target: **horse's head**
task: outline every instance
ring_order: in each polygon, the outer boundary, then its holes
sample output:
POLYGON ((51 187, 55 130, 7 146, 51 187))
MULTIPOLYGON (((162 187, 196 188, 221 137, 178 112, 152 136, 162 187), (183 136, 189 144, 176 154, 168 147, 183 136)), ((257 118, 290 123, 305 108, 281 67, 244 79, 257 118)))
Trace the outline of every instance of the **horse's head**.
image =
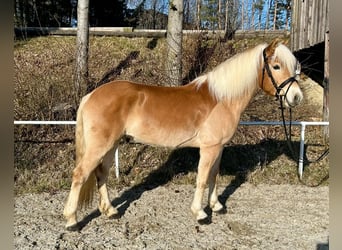
POLYGON ((299 105, 303 98, 303 95, 301 90, 296 79, 300 72, 300 66, 298 62, 294 56, 291 52, 279 39, 274 39, 263 51, 263 66, 261 71, 261 75, 259 85, 267 94, 275 96, 284 100, 285 106, 289 107, 293 107, 299 105))

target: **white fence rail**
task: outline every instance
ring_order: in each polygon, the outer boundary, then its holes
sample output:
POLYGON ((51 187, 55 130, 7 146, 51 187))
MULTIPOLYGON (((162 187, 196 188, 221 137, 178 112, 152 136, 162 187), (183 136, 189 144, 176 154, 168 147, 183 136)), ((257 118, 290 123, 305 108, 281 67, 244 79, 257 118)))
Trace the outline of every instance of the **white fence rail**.
MULTIPOLYGON (((301 126, 300 139, 300 148, 298 164, 298 172, 300 179, 302 179, 303 171, 304 148, 305 140, 305 130, 307 126, 328 126, 330 122, 324 121, 293 121, 291 123, 287 122, 284 124, 288 125, 301 126)), ((14 125, 75 125, 77 121, 14 121, 14 125)), ((242 121, 238 124, 249 126, 265 126, 283 125, 282 121, 242 121)), ((119 178, 119 169, 118 148, 115 152, 115 169, 116 177, 119 178)))

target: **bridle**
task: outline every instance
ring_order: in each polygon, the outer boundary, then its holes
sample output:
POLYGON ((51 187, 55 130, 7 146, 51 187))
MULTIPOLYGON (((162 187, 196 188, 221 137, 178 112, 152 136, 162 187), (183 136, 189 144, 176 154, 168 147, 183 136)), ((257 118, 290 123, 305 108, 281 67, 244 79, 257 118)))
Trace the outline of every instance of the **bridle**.
POLYGON ((262 76, 262 84, 263 86, 265 71, 265 69, 273 85, 276 90, 275 96, 276 98, 281 100, 284 98, 286 98, 286 96, 290 88, 294 82, 299 82, 296 80, 296 76, 300 74, 299 64, 297 62, 297 67, 296 71, 295 76, 290 77, 284 81, 279 85, 278 86, 274 78, 270 69, 270 67, 267 61, 266 51, 264 48, 263 52, 263 56, 264 64, 262 76), (290 85, 287 89, 284 95, 281 95, 281 92, 284 87, 289 84, 291 84, 290 85))
POLYGON ((296 76, 300 74, 300 70, 298 61, 297 63, 297 68, 295 74, 295 76, 290 77, 282 82, 279 86, 277 84, 274 78, 270 69, 270 67, 267 61, 266 50, 265 48, 263 51, 263 55, 264 65, 262 75, 262 89, 263 87, 265 71, 265 69, 273 85, 276 90, 275 96, 277 100, 279 100, 280 104, 280 108, 282 116, 282 120, 285 133, 286 140, 291 153, 295 160, 296 158, 291 142, 291 138, 292 116, 292 110, 293 109, 289 108, 290 117, 289 128, 289 133, 287 130, 285 119, 284 110, 285 110, 283 102, 290 88, 294 82, 299 82, 296 80, 296 76), (284 87, 289 84, 290 84, 287 89, 285 93, 286 94, 281 94, 282 91, 284 87))
MULTIPOLYGON (((289 131, 288 133, 285 120, 283 100, 285 99, 288 92, 290 88, 294 82, 299 82, 295 79, 300 73, 300 65, 297 61, 296 71, 295 72, 295 76, 290 77, 284 81, 278 86, 273 76, 268 63, 265 48, 263 51, 263 55, 264 65, 262 75, 262 89, 263 87, 265 71, 265 69, 273 85, 276 90, 275 96, 278 101, 279 98, 280 103, 280 107, 282 116, 282 120, 285 133, 286 140, 289 148, 292 155, 293 159, 297 158, 294 152, 294 150, 291 141, 292 114, 292 110, 290 107, 289 110, 290 115, 289 120, 289 131), (283 88, 290 83, 290 85, 283 96, 281 93, 283 88)), ((329 147, 322 155, 315 160, 313 161, 308 161, 312 163, 319 161, 329 153, 329 147)), ((318 184, 314 186, 318 186, 330 176, 328 175, 318 184)), ((298 178, 301 183, 308 186, 308 185, 298 178)))

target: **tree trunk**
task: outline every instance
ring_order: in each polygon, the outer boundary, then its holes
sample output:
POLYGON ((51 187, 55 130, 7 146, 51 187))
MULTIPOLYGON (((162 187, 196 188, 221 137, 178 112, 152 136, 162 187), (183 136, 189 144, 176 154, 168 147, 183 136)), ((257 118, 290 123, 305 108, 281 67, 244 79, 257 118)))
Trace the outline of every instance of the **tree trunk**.
POLYGON ((201 0, 196 0, 196 26, 197 30, 200 30, 201 28, 201 0))
POLYGON ((221 30, 222 30, 222 1, 220 0, 218 0, 218 14, 217 12, 218 20, 218 29, 221 30))
POLYGON ((181 84, 182 78, 182 38, 183 16, 183 0, 171 0, 169 4, 168 28, 167 33, 167 47, 168 45, 167 53, 166 72, 167 72, 170 83, 171 86, 175 86, 181 84))
MULTIPOLYGON (((187 26, 187 28, 191 28, 189 26, 191 19, 190 3, 190 1, 188 0, 186 0, 185 5, 184 3, 185 7, 184 21, 187 26)), ((191 29, 193 28, 192 26, 191 29)))
POLYGON ((244 30, 244 0, 242 0, 241 5, 241 29, 244 30))
POLYGON ((23 26, 22 23, 21 5, 20 1, 18 0, 16 0, 15 3, 15 25, 19 27, 22 27, 23 26))
POLYGON ((153 8, 153 10, 152 15, 153 13, 152 22, 152 29, 156 29, 156 25, 157 19, 156 21, 157 9, 157 0, 155 0, 152 2, 153 8))
POLYGON ((253 0, 252 2, 252 6, 251 21, 251 30, 255 30, 255 20, 254 22, 255 14, 255 0, 253 0))
POLYGON ((229 26, 229 0, 225 0, 225 16, 224 31, 224 35, 225 39, 228 38, 229 26))
POLYGON ((276 30, 277 18, 278 5, 278 1, 276 0, 274 2, 274 9, 273 24, 273 30, 276 30))
POLYGON ((77 13, 77 28, 76 51, 76 60, 75 83, 75 89, 76 101, 78 101, 80 97, 84 95, 86 90, 88 79, 88 56, 89 34, 89 21, 88 17, 89 7, 89 0, 78 0, 77 13))
POLYGON ((268 4, 267 12, 266 17, 265 30, 268 30, 269 24, 269 19, 270 11, 269 11, 271 7, 271 2, 273 1, 269 1, 268 4))
POLYGON ((277 14, 277 10, 278 8, 277 4, 277 0, 275 0, 274 10, 273 25, 273 30, 276 30, 277 14))

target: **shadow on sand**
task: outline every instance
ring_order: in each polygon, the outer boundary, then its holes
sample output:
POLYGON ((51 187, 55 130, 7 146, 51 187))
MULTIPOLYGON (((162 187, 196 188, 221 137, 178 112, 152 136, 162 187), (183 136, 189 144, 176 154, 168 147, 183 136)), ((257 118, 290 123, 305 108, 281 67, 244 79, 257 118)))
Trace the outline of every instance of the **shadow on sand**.
MULTIPOLYGON (((273 161, 283 154, 285 154, 290 158, 295 161, 288 149, 285 141, 279 140, 268 139, 257 144, 235 145, 225 147, 222 156, 220 168, 220 175, 230 175, 235 177, 226 187, 219 197, 220 202, 225 206, 228 199, 241 185, 247 181, 248 174, 258 166, 265 166, 273 161)), ((130 188, 125 191, 118 197, 112 200, 112 205, 117 208, 119 212, 118 217, 123 216, 131 204, 135 201, 139 199, 144 192, 151 190, 166 184, 172 180, 175 175, 186 175, 187 173, 197 171, 197 166, 199 159, 199 150, 195 148, 180 148, 173 151, 168 158, 168 160, 157 169, 151 172, 143 182, 130 188)), ((92 220, 100 215, 99 210, 95 210, 79 221, 79 226, 80 230, 92 220)), ((205 209, 209 216, 207 223, 211 223, 211 211, 207 206, 205 209)), ((299 148, 299 143, 294 144, 295 148, 299 148)))

